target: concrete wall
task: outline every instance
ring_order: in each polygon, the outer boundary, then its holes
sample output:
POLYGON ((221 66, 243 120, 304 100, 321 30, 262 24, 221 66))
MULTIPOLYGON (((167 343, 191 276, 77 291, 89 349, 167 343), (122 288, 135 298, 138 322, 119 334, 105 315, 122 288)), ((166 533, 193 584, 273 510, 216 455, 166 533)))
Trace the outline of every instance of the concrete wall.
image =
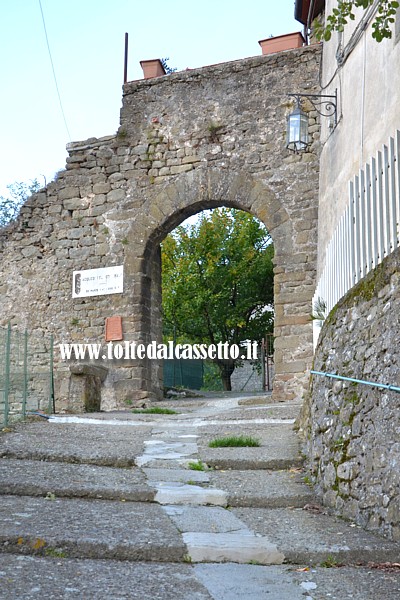
MULTIPOLYGON (((309 318, 310 304, 315 285, 319 147, 317 126, 312 127, 313 143, 308 153, 294 155, 285 148, 286 116, 292 108, 286 93, 293 91, 318 92, 320 47, 308 47, 125 84, 120 128, 117 135, 68 144, 67 167, 52 184, 28 200, 17 223, 1 232, 0 325, 10 319, 13 325, 44 333, 54 333, 56 353, 56 406, 70 409, 71 364, 61 361, 57 349, 59 342, 104 342, 105 317, 122 315, 124 340, 145 343, 161 339, 160 241, 187 217, 209 207, 226 206, 247 210, 265 223, 275 242, 275 393, 277 400, 302 397, 312 356, 312 332, 309 318), (73 270, 124 265, 124 293, 73 299, 71 293, 73 270)), ((102 408, 109 408, 146 397, 159 397, 162 387, 161 366, 155 361, 127 361, 99 361, 109 370, 101 391, 102 408)))
MULTIPOLYGON (((396 540, 400 539, 400 394, 394 392, 313 375, 310 396, 304 408, 303 421, 308 462, 318 494, 323 502, 337 513, 369 529, 374 530, 396 540)), ((398 386, 400 381, 400 250, 397 250, 357 285, 338 303, 323 326, 314 361, 314 370, 338 374, 353 378, 398 386)))
MULTIPOLYGON (((323 63, 321 78, 322 93, 329 94, 338 93, 338 124, 334 131, 329 131, 329 119, 321 119, 321 140, 323 145, 320 168, 320 214, 318 234, 318 274, 323 269, 326 247, 348 202, 348 183, 357 172, 397 130, 400 124, 400 105, 398 101, 398 91, 400 87, 400 36, 394 33, 392 39, 383 41, 379 44, 372 38, 371 20, 367 21, 365 30, 359 31, 361 19, 370 13, 358 8, 356 21, 348 23, 342 33, 334 33, 329 42, 324 42, 323 63)), ((337 3, 333 0, 326 0, 326 14, 330 13, 337 3)))

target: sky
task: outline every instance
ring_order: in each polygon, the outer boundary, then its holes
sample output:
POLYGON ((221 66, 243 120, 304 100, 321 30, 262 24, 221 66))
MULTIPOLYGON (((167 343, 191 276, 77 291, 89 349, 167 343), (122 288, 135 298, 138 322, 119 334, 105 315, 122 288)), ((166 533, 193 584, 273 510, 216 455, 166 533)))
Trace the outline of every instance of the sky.
POLYGON ((145 2, 132 0, 0 0, 0 134, 0 195, 7 195, 6 186, 16 181, 28 182, 37 177, 42 186, 53 179, 56 172, 65 167, 67 142, 114 134, 118 130, 122 95, 125 31, 129 34, 128 81, 143 79, 140 60, 169 57, 169 66, 182 70, 259 55, 261 51, 258 40, 302 30, 301 24, 294 20, 294 0, 249 0, 245 2, 234 0, 203 0, 196 2, 173 0, 145 2), (42 18, 42 10, 63 111, 60 106, 42 18))

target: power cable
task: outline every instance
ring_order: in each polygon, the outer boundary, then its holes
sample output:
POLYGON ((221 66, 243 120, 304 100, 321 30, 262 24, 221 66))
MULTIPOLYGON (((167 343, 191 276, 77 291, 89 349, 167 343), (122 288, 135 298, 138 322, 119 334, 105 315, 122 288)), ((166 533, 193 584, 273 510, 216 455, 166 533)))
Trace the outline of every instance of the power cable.
POLYGON ((38 0, 40 8, 45 35, 48 51, 52 69, 53 75, 60 107, 65 126, 69 137, 69 141, 72 141, 71 135, 68 126, 63 107, 60 93, 59 89, 55 70, 51 52, 47 31, 44 14, 42 6, 41 0, 38 0))

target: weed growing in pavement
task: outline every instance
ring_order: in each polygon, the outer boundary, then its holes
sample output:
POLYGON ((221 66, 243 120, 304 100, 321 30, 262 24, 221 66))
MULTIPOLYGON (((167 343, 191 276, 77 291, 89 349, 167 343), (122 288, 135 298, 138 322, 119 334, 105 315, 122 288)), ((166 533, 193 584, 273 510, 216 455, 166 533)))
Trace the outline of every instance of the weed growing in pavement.
POLYGON ((209 442, 208 446, 212 448, 225 447, 260 447, 260 440, 249 436, 232 436, 224 438, 217 438, 209 442))
POLYGON ((336 559, 336 558, 331 555, 329 555, 326 560, 320 563, 320 566, 326 568, 334 568, 340 566, 336 559))
POLYGON ((206 466, 204 464, 201 460, 196 461, 198 462, 189 462, 188 464, 188 468, 192 470, 199 471, 204 471, 206 470, 206 466))

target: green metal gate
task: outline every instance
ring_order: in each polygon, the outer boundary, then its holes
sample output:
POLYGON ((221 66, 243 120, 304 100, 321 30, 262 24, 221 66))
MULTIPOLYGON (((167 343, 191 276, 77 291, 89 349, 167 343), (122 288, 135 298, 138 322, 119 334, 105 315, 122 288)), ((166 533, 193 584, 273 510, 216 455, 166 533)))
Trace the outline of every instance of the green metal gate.
POLYGON ((20 419, 24 419, 28 413, 39 411, 49 413, 54 413, 53 351, 53 338, 30 334, 26 331, 21 332, 11 327, 10 322, 6 328, 0 328, 0 425, 7 426, 10 422, 20 419))

